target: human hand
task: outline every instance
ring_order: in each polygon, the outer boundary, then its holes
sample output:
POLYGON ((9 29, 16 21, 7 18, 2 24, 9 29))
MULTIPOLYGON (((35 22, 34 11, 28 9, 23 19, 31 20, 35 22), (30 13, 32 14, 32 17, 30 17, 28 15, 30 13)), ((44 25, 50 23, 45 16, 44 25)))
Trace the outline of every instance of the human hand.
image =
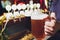
POLYGON ((48 21, 45 21, 45 27, 44 25, 45 29, 45 35, 52 35, 54 32, 55 23, 56 21, 52 19, 53 20, 48 21))
POLYGON ((45 35, 50 35, 54 33, 54 29, 56 21, 55 19, 56 19, 55 13, 53 11, 50 16, 51 18, 51 20, 49 20, 49 19, 45 21, 45 27, 44 25, 45 29, 45 35))

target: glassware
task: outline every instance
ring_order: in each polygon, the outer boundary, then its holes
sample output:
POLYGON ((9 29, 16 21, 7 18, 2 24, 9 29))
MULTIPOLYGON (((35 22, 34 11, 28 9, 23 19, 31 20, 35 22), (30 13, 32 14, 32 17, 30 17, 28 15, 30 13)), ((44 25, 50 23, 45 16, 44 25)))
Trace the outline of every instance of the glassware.
POLYGON ((27 4, 26 5, 27 10, 29 10, 29 6, 31 5, 27 4))
POLYGON ((31 18, 31 25, 32 27, 31 28, 33 36, 38 40, 43 40, 45 36, 44 30, 45 20, 47 17, 47 15, 45 14, 39 14, 41 15, 38 14, 36 15, 32 15, 31 18))
POLYGON ((17 7, 19 14, 22 6, 19 4, 18 3, 17 7))
POLYGON ((6 9, 8 12, 8 14, 11 10, 11 5, 8 5, 7 4, 6 9))
POLYGON ((12 11, 13 9, 14 13, 17 8, 16 4, 13 4, 12 7, 12 11))
POLYGON ((37 8, 36 4, 37 6, 37 3, 34 3, 33 7, 34 7, 35 10, 37 8))
POLYGON ((40 7, 40 3, 36 3, 38 4, 36 5, 38 10, 40 7))
POLYGON ((13 14, 13 16, 17 8, 16 4, 13 4, 12 6, 13 14))
POLYGON ((11 5, 7 5, 6 8, 6 9, 8 12, 9 13, 5 15, 7 20, 9 20, 13 18, 13 14, 10 12, 12 8, 11 5))
POLYGON ((24 4, 20 5, 23 7, 20 7, 24 10, 23 11, 26 9, 26 5, 24 4))

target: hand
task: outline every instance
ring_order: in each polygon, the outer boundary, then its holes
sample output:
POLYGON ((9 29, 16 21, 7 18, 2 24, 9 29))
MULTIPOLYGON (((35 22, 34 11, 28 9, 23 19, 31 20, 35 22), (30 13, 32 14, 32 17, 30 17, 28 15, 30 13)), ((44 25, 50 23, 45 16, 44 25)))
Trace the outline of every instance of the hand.
POLYGON ((56 17, 54 12, 52 12, 50 16, 51 18, 51 20, 49 20, 45 21, 45 27, 44 25, 45 29, 45 35, 52 35, 54 33, 54 29, 56 21, 56 17))
POLYGON ((52 19, 51 21, 45 21, 45 27, 44 25, 45 29, 45 35, 52 35, 54 33, 54 29, 55 23, 56 21, 52 19))

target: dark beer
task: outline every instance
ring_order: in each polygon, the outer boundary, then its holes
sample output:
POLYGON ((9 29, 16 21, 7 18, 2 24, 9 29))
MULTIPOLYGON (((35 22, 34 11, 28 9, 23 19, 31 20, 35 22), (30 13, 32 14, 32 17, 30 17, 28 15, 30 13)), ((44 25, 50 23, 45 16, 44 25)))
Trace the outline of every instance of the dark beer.
POLYGON ((31 19, 32 31, 33 36, 36 37, 37 40, 42 40, 43 39, 45 35, 44 30, 45 20, 46 18, 41 19, 41 16, 39 19, 39 16, 37 17, 34 18, 34 17, 31 19))

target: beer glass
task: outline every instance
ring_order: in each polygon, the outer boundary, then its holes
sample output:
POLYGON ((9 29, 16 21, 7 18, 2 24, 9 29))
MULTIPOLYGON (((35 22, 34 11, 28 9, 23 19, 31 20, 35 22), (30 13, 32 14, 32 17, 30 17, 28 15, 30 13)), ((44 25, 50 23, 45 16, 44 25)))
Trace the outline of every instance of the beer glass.
POLYGON ((45 36, 44 30, 45 20, 47 17, 47 15, 45 14, 40 14, 36 15, 32 15, 31 18, 31 28, 33 36, 38 40, 43 40, 43 39, 45 36))

